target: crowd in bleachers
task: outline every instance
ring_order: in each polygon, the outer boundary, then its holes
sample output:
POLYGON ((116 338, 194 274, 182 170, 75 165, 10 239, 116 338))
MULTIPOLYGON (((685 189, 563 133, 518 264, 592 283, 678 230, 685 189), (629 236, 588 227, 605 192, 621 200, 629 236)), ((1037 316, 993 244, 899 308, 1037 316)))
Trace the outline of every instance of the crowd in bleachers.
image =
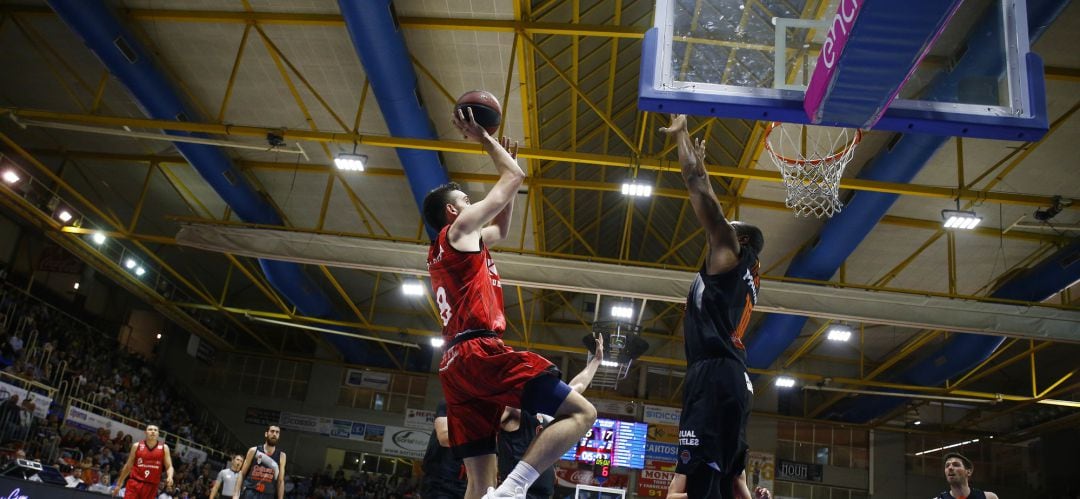
MULTIPOLYGON (((194 419, 199 409, 183 397, 148 362, 120 346, 116 337, 107 335, 33 297, 5 285, 0 288, 0 369, 14 377, 0 377, 0 381, 16 384, 23 380, 63 389, 64 394, 80 399, 131 420, 155 423, 171 434, 216 448, 228 448, 225 432, 214 432, 194 419)), ((5 393, 0 405, 0 464, 18 457, 57 465, 70 484, 99 491, 115 483, 133 442, 144 435, 109 434, 104 430, 90 432, 61 424, 64 408, 54 402, 45 418, 34 416, 35 406, 32 400, 5 393)), ((175 439, 167 436, 166 440, 172 445, 176 488, 171 497, 208 497, 212 479, 220 467, 210 463, 202 464, 184 462, 175 452, 175 439)), ((42 388, 30 388, 34 392, 47 392, 42 388)))
MULTIPOLYGON (((113 418, 126 418, 124 422, 137 427, 136 421, 157 424, 165 431, 163 437, 172 449, 175 490, 160 490, 159 499, 191 499, 208 497, 213 482, 227 457, 213 455, 203 465, 176 455, 176 436, 217 448, 243 452, 222 432, 214 432, 192 417, 200 410, 173 388, 164 375, 144 359, 121 347, 115 335, 108 335, 0 281, 0 370, 14 377, 0 375, 0 380, 15 385, 29 380, 30 391, 48 395, 46 387, 59 388, 45 418, 34 415, 43 412, 30 398, 20 398, 18 394, 0 393, 0 467, 17 457, 56 466, 70 486, 110 494, 133 443, 145 437, 141 434, 130 435, 120 431, 111 434, 106 430, 88 431, 63 424, 64 407, 57 403, 60 396, 73 397, 110 412, 113 418)), ((357 471, 348 476, 340 469, 333 474, 329 469, 310 477, 291 475, 286 478, 286 498, 319 498, 417 498, 418 480, 407 473, 396 475, 357 471)))

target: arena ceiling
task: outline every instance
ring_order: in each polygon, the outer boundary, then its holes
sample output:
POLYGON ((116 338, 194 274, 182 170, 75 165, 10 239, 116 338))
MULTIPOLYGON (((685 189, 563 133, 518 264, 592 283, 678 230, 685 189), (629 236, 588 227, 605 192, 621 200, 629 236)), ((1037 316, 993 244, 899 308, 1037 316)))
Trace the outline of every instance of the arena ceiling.
MULTIPOLYGON (((185 123, 149 121, 126 89, 42 1, 0 2, 0 106, 4 161, 23 169, 77 212, 81 227, 68 226, 0 189, 5 206, 176 321, 222 349, 341 361, 320 334, 252 320, 280 320, 423 344, 440 329, 433 300, 402 296, 400 284, 422 274, 422 260, 413 268, 344 268, 326 264, 306 267, 349 318, 330 321, 301 316, 266 280, 253 257, 185 248, 174 239, 185 222, 229 228, 240 224, 236 216, 169 142, 134 138, 131 132, 200 131, 257 149, 226 149, 233 160, 274 205, 290 234, 343 236, 421 248, 428 241, 394 146, 438 150, 450 176, 479 198, 496 180, 489 160, 455 134, 448 117, 456 95, 475 88, 489 89, 504 102, 506 136, 522 140, 521 162, 530 175, 517 199, 511 234, 498 253, 622 266, 627 281, 657 269, 690 273, 701 265, 705 246, 677 172, 673 145, 656 131, 668 117, 636 110, 642 35, 652 21, 652 0, 497 1, 431 0, 395 2, 422 97, 440 140, 391 138, 335 0, 277 1, 128 0, 113 2, 118 14, 202 115, 185 123), (123 257, 94 248, 88 234, 100 230, 148 267, 147 276, 135 276, 122 266, 123 257), (370 157, 364 173, 337 171, 332 157, 354 149, 370 157), (635 176, 654 185, 653 197, 629 200, 620 193, 622 182, 635 176), (302 148, 306 155, 264 150, 266 133, 284 134, 287 149, 302 148), (41 122, 116 130, 113 135, 34 125, 41 122)), ((834 288, 948 298, 979 305, 1001 280, 1038 262, 1076 237, 1077 203, 1053 219, 1055 227, 1034 223, 1032 213, 1057 195, 1080 200, 1080 175, 1076 175, 1075 142, 1080 135, 1080 51, 1080 6, 1072 4, 1033 48, 1045 59, 1051 131, 1037 144, 965 139, 960 162, 956 140, 947 141, 911 184, 865 183, 854 178, 865 164, 897 138, 894 133, 870 132, 845 175, 844 196, 858 189, 894 192, 899 199, 836 273, 821 290, 826 302, 834 288), (940 212, 958 199, 985 217, 979 229, 961 234, 942 230, 940 212), (961 163, 965 189, 956 188, 961 163)), ((949 431, 1012 434, 1020 438, 1079 420, 1080 408, 1039 403, 1044 398, 1080 404, 1075 360, 1080 338, 1044 340, 1014 334, 982 365, 944 387, 907 387, 885 382, 887 371, 933 352, 951 333, 869 320, 856 324, 857 338, 843 345, 823 341, 822 334, 832 317, 817 313, 772 368, 757 371, 761 387, 782 371, 810 384, 866 391, 888 389, 991 400, 991 404, 937 403, 919 400, 871 424, 903 425, 912 408, 949 431)), ((754 222, 766 233, 763 292, 785 284, 784 273, 795 254, 818 236, 822 221, 795 217, 784 207, 784 189, 761 147, 764 122, 691 118, 692 131, 708 138, 708 163, 729 217, 754 222)), ((509 344, 571 359, 572 371, 582 363, 581 337, 625 297, 610 292, 523 285, 506 287, 509 344)), ((682 361, 681 308, 676 301, 637 299, 633 303, 651 349, 619 388, 603 395, 636 398, 642 376, 652 402, 676 402, 682 361)), ((840 396, 807 393, 789 415, 817 417, 840 396)), ((1075 285, 1041 304, 1019 304, 1068 313, 1079 312, 1075 285)), ((402 349, 387 349, 398 365, 405 361, 402 349)))

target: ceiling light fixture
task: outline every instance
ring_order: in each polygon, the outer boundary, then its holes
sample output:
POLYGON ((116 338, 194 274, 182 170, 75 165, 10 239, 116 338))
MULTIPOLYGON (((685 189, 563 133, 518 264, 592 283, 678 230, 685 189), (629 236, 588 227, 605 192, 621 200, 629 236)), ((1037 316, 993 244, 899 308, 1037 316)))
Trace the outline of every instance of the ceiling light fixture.
POLYGON ((21 180, 20 176, 13 170, 7 170, 3 172, 2 177, 3 181, 9 184, 15 184, 21 180))
POLYGON ((828 340, 838 342, 847 342, 853 334, 853 328, 845 324, 834 324, 829 327, 827 338, 828 340))
POLYGON ((433 337, 430 339, 430 343, 433 347, 437 348, 441 348, 445 343, 445 340, 441 337, 433 337))
POLYGON ((102 232, 95 232, 91 237, 94 244, 99 245, 103 245, 106 241, 106 235, 102 232))
POLYGON ((135 273, 136 275, 141 277, 142 276, 146 273, 146 270, 142 267, 140 266, 135 269, 135 273))
POLYGON ((404 282, 401 287, 403 294, 407 296, 424 296, 424 286, 420 281, 416 280, 409 280, 404 282))
POLYGON ((72 221, 73 215, 67 209, 63 209, 58 212, 57 217, 59 220, 65 223, 72 221))
POLYGON ((130 270, 135 268, 137 264, 135 260, 129 258, 124 261, 124 267, 130 270))
POLYGON ((789 388, 794 387, 795 383, 795 379, 791 377, 787 376, 778 376, 775 381, 775 386, 782 388, 789 388))
POLYGON ((346 153, 342 152, 337 154, 334 159, 336 167, 340 170, 345 171, 364 171, 365 169, 368 156, 356 153, 357 143, 353 142, 353 149, 351 153, 346 153))
POLYGON ((618 318, 623 318, 627 319, 632 318, 633 314, 633 309, 630 305, 622 304, 612 306, 611 311, 611 316, 618 318))
POLYGON ((622 194, 633 197, 650 197, 652 193, 652 185, 641 183, 634 181, 630 182, 626 182, 622 184, 622 194))
POLYGON ((601 362, 601 366, 604 367, 618 367, 619 363, 615 361, 606 360, 602 360, 601 362))
POLYGON ((954 228, 959 229, 973 229, 981 222, 982 218, 977 215, 974 211, 956 210, 948 210, 942 210, 943 226, 948 229, 954 228))

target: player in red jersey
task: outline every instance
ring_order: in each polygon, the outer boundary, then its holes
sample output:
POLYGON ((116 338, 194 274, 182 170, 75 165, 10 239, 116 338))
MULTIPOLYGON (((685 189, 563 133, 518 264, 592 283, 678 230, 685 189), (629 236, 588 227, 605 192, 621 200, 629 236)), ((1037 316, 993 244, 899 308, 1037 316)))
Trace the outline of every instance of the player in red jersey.
POLYGON ((117 495, 122 483, 125 489, 124 498, 129 499, 153 499, 157 496, 162 468, 166 471, 166 489, 172 489, 174 471, 168 446, 164 442, 159 440, 159 428, 155 425, 148 425, 145 431, 145 439, 132 445, 126 462, 120 473, 117 483, 112 492, 113 497, 117 495), (125 482, 130 473, 130 479, 125 482))
POLYGON ((467 498, 476 499, 486 492, 485 498, 506 497, 525 498, 525 492, 539 475, 537 471, 550 467, 595 422, 596 410, 585 398, 559 379, 559 371, 551 362, 532 352, 515 352, 500 341, 505 328, 501 282, 488 248, 506 237, 509 229, 514 198, 526 175, 516 162, 517 143, 492 138, 475 120, 459 111, 452 122, 467 139, 480 143, 495 164, 500 177, 484 199, 473 204, 454 182, 438 187, 425 197, 423 209, 425 222, 439 233, 429 249, 428 266, 443 326, 442 334, 446 342, 439 373, 446 400, 451 450, 464 461, 468 477, 467 498), (557 418, 533 442, 505 481, 496 490, 496 437, 504 406, 518 407, 533 413, 549 414, 557 418))

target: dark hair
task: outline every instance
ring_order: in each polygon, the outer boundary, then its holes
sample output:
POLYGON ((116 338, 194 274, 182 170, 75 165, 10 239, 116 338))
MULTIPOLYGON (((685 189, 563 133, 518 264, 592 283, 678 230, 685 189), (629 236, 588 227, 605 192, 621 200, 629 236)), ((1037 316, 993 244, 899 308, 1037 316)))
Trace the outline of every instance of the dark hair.
POLYGON ((732 220, 731 225, 735 230, 737 237, 746 236, 750 239, 747 245, 756 255, 760 255, 764 246, 764 239, 763 234, 760 229, 753 225, 746 223, 732 220))
POLYGON ((422 211, 424 222, 431 228, 437 231, 441 230, 447 223, 445 207, 450 201, 449 195, 452 191, 461 190, 460 185, 454 182, 450 182, 439 186, 429 192, 424 198, 422 211))
POLYGON ((959 453, 954 452, 946 453, 943 458, 943 462, 947 462, 950 458, 955 458, 961 461, 965 469, 972 470, 973 468, 972 462, 966 457, 959 453))

